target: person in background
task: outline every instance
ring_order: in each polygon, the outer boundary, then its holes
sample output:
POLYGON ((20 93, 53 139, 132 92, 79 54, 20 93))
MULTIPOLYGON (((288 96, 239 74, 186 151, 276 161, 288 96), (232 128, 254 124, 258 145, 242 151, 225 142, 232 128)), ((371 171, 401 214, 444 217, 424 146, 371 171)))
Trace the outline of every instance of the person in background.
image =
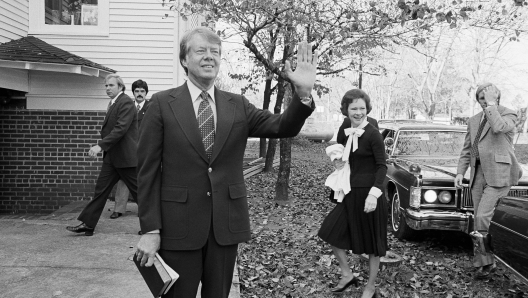
MULTIPOLYGON (((148 91, 148 84, 142 80, 138 80, 132 83, 132 90, 134 97, 134 105, 137 111, 137 124, 139 128, 150 103, 146 98, 148 91)), ((126 207, 129 197, 130 193, 125 183, 120 179, 116 187, 115 199, 115 203, 113 212, 110 216, 111 219, 115 219, 121 217, 126 211, 126 207)))
POLYGON ((105 84, 107 94, 111 99, 108 105, 107 112, 101 130, 101 138, 96 145, 90 148, 88 155, 94 158, 103 150, 103 163, 96 184, 93 198, 82 211, 78 217, 80 224, 76 226, 67 226, 66 229, 75 233, 85 233, 86 236, 92 236, 103 210, 109 195, 113 187, 120 179, 123 180, 129 189, 134 199, 137 199, 137 145, 138 137, 137 112, 133 102, 124 92, 125 86, 121 77, 115 74, 111 74, 106 77, 105 84))
POLYGON ((354 254, 369 254, 369 277, 362 294, 362 298, 378 297, 375 285, 380 263, 380 257, 385 255, 388 248, 387 239, 387 225, 388 207, 382 191, 384 181, 387 171, 384 142, 378 129, 368 122, 367 115, 372 109, 370 98, 363 90, 354 89, 346 92, 341 101, 341 112, 350 119, 351 127, 346 129, 342 127, 338 130, 337 142, 345 146, 342 159, 334 159, 335 169, 340 169, 348 163, 350 170, 350 190, 345 196, 342 202, 338 202, 334 208, 324 220, 318 234, 320 238, 330 244, 338 262, 341 272, 341 278, 331 292, 336 293, 342 292, 352 285, 359 286, 359 279, 355 277, 350 268, 347 259, 346 251, 351 249, 354 254))
POLYGON ((490 83, 486 83, 479 86, 476 91, 476 99, 483 110, 468 120, 467 132, 458 163, 457 172, 454 182, 456 187, 462 187, 464 175, 469 167, 471 168, 469 186, 471 192, 474 208, 474 232, 471 233, 474 243, 474 257, 473 264, 477 269, 475 277, 479 279, 486 279, 496 267, 492 252, 485 248, 489 245, 488 231, 498 199, 503 196, 507 195, 512 185, 517 185, 519 179, 522 175, 522 171, 514 153, 513 138, 515 132, 517 115, 514 111, 500 105, 500 92, 496 86, 490 83))

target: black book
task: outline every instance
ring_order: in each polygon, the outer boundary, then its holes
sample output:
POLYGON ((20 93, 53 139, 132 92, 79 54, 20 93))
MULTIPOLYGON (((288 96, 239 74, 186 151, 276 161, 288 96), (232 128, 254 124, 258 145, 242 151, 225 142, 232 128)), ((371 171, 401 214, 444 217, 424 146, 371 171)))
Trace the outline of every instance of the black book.
POLYGON ((150 267, 140 266, 140 260, 136 260, 136 255, 134 255, 133 260, 142 276, 152 293, 155 298, 159 297, 164 294, 167 293, 170 288, 175 282, 179 276, 173 269, 168 266, 157 253, 154 260, 154 264, 150 267))

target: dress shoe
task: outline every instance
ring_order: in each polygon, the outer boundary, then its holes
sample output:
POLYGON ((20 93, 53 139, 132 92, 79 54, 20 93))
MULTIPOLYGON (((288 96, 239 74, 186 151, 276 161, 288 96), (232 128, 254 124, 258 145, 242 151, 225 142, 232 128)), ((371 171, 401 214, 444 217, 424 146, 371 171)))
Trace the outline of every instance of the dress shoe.
POLYGON ((486 265, 479 268, 478 269, 476 273, 476 278, 479 279, 485 279, 489 277, 491 273, 495 271, 496 269, 496 264, 493 263, 493 264, 486 265))
POLYGON ((138 231, 138 235, 143 235, 142 231, 138 231))
POLYGON ((378 289, 376 288, 374 288, 374 292, 370 298, 378 298, 379 294, 378 296, 378 289))
POLYGON ((110 217, 111 219, 115 219, 121 217, 122 215, 122 213, 117 212, 113 212, 110 217))
POLYGON ((84 223, 82 223, 77 226, 68 226, 65 228, 69 231, 76 233, 80 233, 84 232, 86 236, 92 236, 95 229, 88 226, 84 223))
POLYGON ((350 286, 353 284, 356 288, 359 287, 359 279, 355 277, 354 277, 342 287, 335 287, 329 290, 333 293, 340 293, 344 291, 350 286))

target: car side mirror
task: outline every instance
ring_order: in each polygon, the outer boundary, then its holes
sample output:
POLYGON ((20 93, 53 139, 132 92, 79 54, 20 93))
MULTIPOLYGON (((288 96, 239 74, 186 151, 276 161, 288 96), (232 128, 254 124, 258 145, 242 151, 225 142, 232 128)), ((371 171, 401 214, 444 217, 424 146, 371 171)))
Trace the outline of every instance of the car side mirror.
POLYGON ((384 143, 386 147, 390 147, 394 145, 394 139, 390 137, 388 137, 384 139, 384 143))
POLYGON ((392 149, 392 147, 394 144, 394 139, 390 137, 388 137, 384 139, 385 148, 386 152, 387 157, 388 156, 392 149))

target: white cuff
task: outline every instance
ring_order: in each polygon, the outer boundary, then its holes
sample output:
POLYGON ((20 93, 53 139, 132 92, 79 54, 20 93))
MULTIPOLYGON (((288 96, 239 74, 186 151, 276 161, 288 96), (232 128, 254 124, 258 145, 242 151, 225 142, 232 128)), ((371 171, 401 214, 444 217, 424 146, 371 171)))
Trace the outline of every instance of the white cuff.
POLYGON ((369 195, 372 195, 376 197, 377 198, 378 198, 382 195, 382 191, 378 188, 376 187, 372 187, 370 191, 369 190, 369 195))
POLYGON ((159 234, 160 232, 160 230, 158 229, 156 230, 155 230, 147 232, 147 234, 159 234))
POLYGON ((313 100, 313 99, 310 94, 310 96, 307 96, 299 97, 302 104, 307 105, 305 106, 311 107, 313 100))

